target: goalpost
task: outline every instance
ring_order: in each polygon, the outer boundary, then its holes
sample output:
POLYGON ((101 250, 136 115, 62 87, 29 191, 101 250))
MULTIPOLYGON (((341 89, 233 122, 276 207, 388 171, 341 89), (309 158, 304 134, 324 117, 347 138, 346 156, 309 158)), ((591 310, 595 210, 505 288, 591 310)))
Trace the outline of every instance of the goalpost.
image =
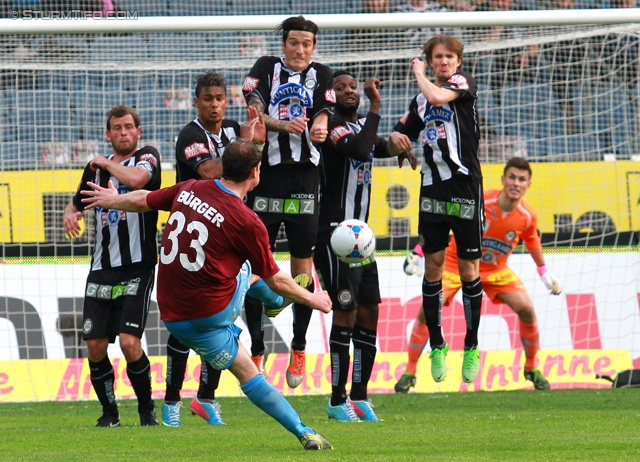
MULTIPOLYGON (((88 159, 110 152, 104 137, 106 112, 116 104, 128 104, 141 114, 143 143, 158 146, 163 159, 163 185, 172 184, 175 140, 180 129, 196 115, 192 103, 195 75, 211 69, 226 75, 229 95, 227 116, 243 122, 245 104, 240 90, 244 77, 259 55, 280 55, 280 37, 273 31, 278 23, 292 14, 303 14, 321 27, 314 59, 335 69, 348 68, 362 84, 370 76, 382 81, 381 135, 390 132, 418 90, 408 65, 428 36, 441 31, 460 36, 465 44, 464 68, 474 75, 479 87, 478 110, 482 129, 481 156, 486 187, 499 187, 504 162, 512 156, 524 156, 533 164, 533 186, 526 196, 537 210, 548 266, 566 287, 561 297, 549 296, 526 252, 511 257, 511 264, 531 292, 537 310, 543 353, 541 360, 556 387, 598 386, 593 374, 633 364, 640 368, 640 263, 638 243, 640 227, 639 75, 640 9, 571 10, 402 14, 336 14, 360 11, 360 1, 322 1, 311 7, 295 0, 279 0, 270 5, 249 1, 182 2, 179 17, 169 2, 118 2, 119 18, 60 21, 41 15, 41 19, 0 19, 0 234, 3 244, 0 289, 0 400, 40 399, 55 387, 53 399, 87 398, 80 384, 75 395, 56 378, 61 372, 85 380, 80 368, 84 345, 80 340, 82 297, 93 240, 90 219, 84 236, 72 243, 62 234, 61 217, 88 159), (30 375, 35 365, 25 360, 56 360, 30 375), (21 396, 1 393, 6 383, 25 394, 21 396)), ((383 302, 380 307, 379 357, 373 389, 389 392, 401 372, 408 332, 421 302, 421 280, 401 272, 405 252, 416 243, 419 174, 381 161, 373 173, 374 192, 370 223, 381 243, 378 255, 383 302)), ((512 369, 523 360, 516 319, 508 308, 485 301, 480 337, 484 368, 475 389, 512 389, 526 386, 512 369)), ((308 352, 320 355, 306 369, 326 385, 329 318, 315 315, 308 336, 308 352)), ((265 325, 270 353, 286 353, 292 336, 290 309, 265 325)), ((163 356, 167 336, 154 305, 143 342, 150 356, 163 356)), ((461 349, 463 318, 459 299, 443 312, 444 333, 454 350, 461 349)), ((454 378, 437 387, 431 381, 426 358, 419 369, 418 391, 457 390, 461 385, 454 378)), ((281 381, 287 355, 276 355, 268 364, 272 381, 281 381)), ((196 360, 184 388, 195 392, 196 360)), ((449 355, 452 374, 459 373, 456 355, 449 355)), ((153 389, 164 389, 160 373, 153 389)), ((288 259, 279 263, 288 271, 288 259)))

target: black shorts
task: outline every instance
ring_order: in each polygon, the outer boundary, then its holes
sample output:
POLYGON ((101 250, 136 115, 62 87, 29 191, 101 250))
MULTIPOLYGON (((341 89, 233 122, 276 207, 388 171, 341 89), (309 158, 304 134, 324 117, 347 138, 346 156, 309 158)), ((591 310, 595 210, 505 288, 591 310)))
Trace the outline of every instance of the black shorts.
POLYGON ((84 340, 98 338, 109 338, 110 343, 115 342, 115 337, 121 333, 126 333, 141 338, 144 330, 147 318, 151 293, 154 285, 155 267, 134 265, 123 268, 93 271, 88 274, 83 310, 83 336, 84 340))
POLYGON ((339 260, 331 250, 328 236, 319 239, 314 256, 314 263, 320 279, 323 289, 327 291, 332 301, 333 309, 349 311, 357 309, 359 304, 377 304, 381 303, 377 265, 375 261, 362 266, 353 267, 339 260))
POLYGON ((484 207, 482 187, 482 182, 472 178, 464 176, 451 179, 436 185, 422 186, 420 196, 419 224, 418 229, 424 253, 435 253, 445 249, 448 245, 450 231, 452 231, 456 241, 459 259, 473 260, 481 257, 482 234, 484 223, 484 207))
POLYGON ((308 258, 312 256, 317 236, 318 222, 319 180, 319 171, 318 167, 309 162, 293 164, 280 164, 270 167, 262 166, 260 182, 258 186, 248 194, 247 205, 255 211, 264 223, 269 234, 271 248, 273 249, 282 222, 285 226, 285 230, 291 256, 298 258, 308 258))

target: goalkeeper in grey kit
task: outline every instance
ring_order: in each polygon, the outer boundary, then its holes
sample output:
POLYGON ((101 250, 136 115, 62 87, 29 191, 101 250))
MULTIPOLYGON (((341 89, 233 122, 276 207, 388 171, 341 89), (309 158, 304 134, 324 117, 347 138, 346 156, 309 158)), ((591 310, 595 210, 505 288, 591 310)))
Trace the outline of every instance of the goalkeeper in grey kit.
POLYGON ((350 265, 339 260, 331 248, 330 241, 332 230, 345 219, 357 219, 366 222, 369 214, 373 158, 398 156, 400 164, 406 159, 416 168, 417 160, 411 151, 411 143, 408 137, 399 133, 393 133, 388 141, 377 135, 379 120, 380 96, 378 89, 380 82, 371 78, 365 84, 365 92, 371 103, 370 112, 365 116, 357 113, 360 101, 360 91, 354 77, 345 71, 337 71, 334 75, 333 87, 336 94, 335 112, 329 120, 327 139, 323 145, 323 158, 321 168, 321 191, 318 238, 314 254, 314 262, 323 287, 331 296, 333 308, 333 322, 330 338, 330 347, 332 370, 332 395, 326 409, 329 418, 347 422, 380 421, 367 397, 367 388, 376 355, 378 308, 380 297, 377 265, 375 261, 359 266, 350 265), (352 341, 354 348, 354 359, 351 390, 349 400, 345 391, 350 362, 349 349, 352 341))

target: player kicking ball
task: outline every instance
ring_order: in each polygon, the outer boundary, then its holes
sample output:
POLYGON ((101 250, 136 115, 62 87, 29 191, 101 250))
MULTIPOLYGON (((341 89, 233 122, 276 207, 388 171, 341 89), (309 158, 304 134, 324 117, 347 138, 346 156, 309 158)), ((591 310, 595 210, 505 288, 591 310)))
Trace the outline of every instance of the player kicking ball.
MULTIPOLYGON (((492 302, 506 304, 518 315, 520 323, 520 334, 525 354, 524 378, 532 382, 535 390, 549 390, 551 385, 536 366, 536 356, 539 349, 539 334, 533 302, 523 283, 507 265, 507 261, 521 238, 535 263, 542 280, 553 295, 561 294, 562 285, 546 268, 537 229, 537 213, 527 200, 523 197, 531 185, 532 172, 529 163, 524 158, 512 158, 506 164, 502 178, 503 189, 484 190, 486 223, 483 239, 480 273, 483 289, 492 302)), ((408 347, 408 361, 405 372, 395 386, 395 392, 405 393, 416 384, 416 373, 418 360, 429 335, 423 311, 419 310, 411 335, 408 347)), ((445 270, 443 280, 443 304, 448 306, 461 285, 457 268, 455 239, 451 239, 445 254, 445 270)), ((409 254, 403 268, 407 274, 421 276, 423 272, 423 259, 419 245, 409 254)))

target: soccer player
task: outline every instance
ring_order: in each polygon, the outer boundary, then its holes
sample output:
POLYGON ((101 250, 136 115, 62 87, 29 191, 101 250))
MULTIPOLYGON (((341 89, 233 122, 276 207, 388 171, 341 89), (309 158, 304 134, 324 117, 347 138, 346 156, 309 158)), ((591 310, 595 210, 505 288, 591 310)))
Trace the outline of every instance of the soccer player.
MULTIPOLYGON (((138 409, 141 426, 158 426, 151 393, 150 363, 141 346, 141 338, 145 327, 153 285, 157 258, 156 233, 158 213, 152 210, 144 213, 122 212, 95 207, 96 241, 86 286, 83 310, 83 337, 87 343, 91 383, 102 406, 103 412, 97 423, 97 427, 115 427, 121 424, 114 392, 115 374, 106 350, 118 335, 121 349, 127 362, 127 374, 138 400, 138 409)), ((137 149, 141 133, 139 115, 127 106, 115 106, 107 116, 106 135, 112 146, 112 153, 109 157, 99 156, 89 162, 85 168, 77 192, 64 210, 63 223, 66 234, 72 238, 80 236, 79 222, 86 208, 82 201, 81 192, 90 188, 89 182, 105 186, 111 181, 120 193, 139 189, 158 190, 161 183, 160 157, 158 151, 150 145, 137 149)))
MULTIPOLYGON (((248 108, 248 121, 241 126, 237 121, 224 118, 228 100, 224 75, 212 72, 207 72, 196 77, 194 104, 198 112, 198 116, 181 130, 176 145, 176 183, 190 179, 213 179, 220 178, 222 171, 222 156, 227 145, 238 138, 253 139, 257 142, 264 143, 265 130, 261 114, 254 108, 248 108)), ((181 425, 180 412, 181 403, 180 394, 183 384, 189 353, 189 348, 184 345, 174 336, 170 335, 167 344, 167 361, 166 390, 162 410, 162 425, 174 427, 181 425)), ((203 360, 197 396, 190 402, 190 409, 212 425, 224 425, 219 404, 215 399, 215 392, 219 383, 221 371, 212 367, 209 363, 203 360)), ((272 292, 265 286, 259 291, 259 295, 267 291, 268 298, 264 301, 279 308, 284 302, 284 298, 272 292)), ((265 285, 262 281, 255 285, 265 285)))
POLYGON ((430 335, 431 353, 431 372, 435 382, 444 381, 447 372, 446 359, 448 346, 443 337, 440 320, 442 305, 442 281, 445 251, 452 230, 458 244, 457 254, 465 309, 466 329, 462 375, 463 380, 468 383, 474 380, 479 370, 478 333, 482 296, 482 285, 479 275, 479 261, 484 217, 482 187, 482 175, 478 155, 480 131, 476 109, 477 89, 474 78, 468 73, 461 70, 464 45, 460 39, 446 35, 436 35, 425 43, 423 51, 435 77, 435 84, 425 76, 426 63, 417 58, 412 61, 412 69, 421 92, 411 101, 408 109, 394 129, 414 140, 423 132, 423 146, 422 179, 420 195, 419 228, 420 239, 425 257, 425 274, 422 287, 423 308, 430 335))
POLYGON ((329 135, 323 146, 323 153, 319 228, 314 260, 322 284, 331 297, 333 308, 333 322, 329 340, 332 371, 332 394, 326 409, 329 418, 347 422, 380 421, 366 393, 376 354, 378 311, 380 296, 377 264, 374 260, 358 267, 340 261, 331 249, 330 240, 333 229, 345 219, 358 219, 366 222, 369 213, 372 175, 373 157, 399 156, 400 166, 405 158, 416 168, 417 160, 411 151, 412 145, 408 137, 396 132, 391 134, 391 143, 377 135, 380 105, 379 80, 371 78, 367 80, 364 90, 371 104, 368 115, 358 114, 360 92, 357 82, 351 74, 341 70, 334 74, 334 88, 336 95, 335 113, 329 119, 329 135), (354 349, 352 383, 349 400, 347 398, 346 385, 350 362, 350 345, 352 341, 354 349))
MULTIPOLYGON (((326 141, 329 106, 336 102, 332 86, 332 72, 328 67, 312 61, 318 30, 317 25, 301 16, 287 18, 277 27, 282 33, 282 49, 285 57, 264 56, 258 59, 246 78, 242 89, 248 105, 263 113, 268 133, 263 152, 262 182, 248 196, 247 203, 265 223, 273 250, 280 226, 284 223, 291 259, 291 274, 295 277, 301 274, 311 275, 313 266, 313 250, 316 240, 318 223, 319 151, 313 144, 326 141)), ((294 302, 293 333, 290 362, 286 372, 287 384, 293 388, 299 386, 305 378, 305 360, 306 334, 312 313, 309 307, 294 302)), ((249 296, 244 307, 252 343, 252 355, 256 363, 261 362, 265 351, 262 328, 262 306, 249 296)), ((310 293, 315 290, 313 280, 308 278, 310 293)))
MULTIPOLYGON (((519 277, 507 265, 507 261, 521 238, 537 266, 541 279, 553 295, 561 294, 562 286, 558 279, 550 273, 546 266, 537 229, 537 213, 527 200, 523 197, 530 186, 532 173, 529 163, 524 158, 512 158, 506 164, 502 178, 503 189, 486 189, 484 208, 487 219, 483 240, 480 274, 484 290, 494 303, 505 303, 518 315, 520 323, 520 334, 525 354, 524 378, 532 382, 536 390, 546 390, 550 388, 547 380, 536 366, 536 355, 539 349, 539 334, 533 302, 519 277)), ((415 385, 418 360, 429 334, 423 313, 419 311, 412 331, 408 347, 408 360, 406 371, 395 386, 396 392, 406 392, 415 385)), ((461 285, 456 262, 456 241, 452 238, 450 246, 446 249, 443 298, 445 305, 449 305, 461 285)), ((408 275, 415 274, 418 259, 415 252, 409 257, 412 261, 404 268, 408 275)))
POLYGON ((241 329, 233 323, 240 312, 249 283, 256 279, 252 272, 259 274, 270 288, 285 296, 326 313, 331 310, 331 301, 326 292, 311 293, 297 285, 289 275, 280 271, 270 250, 267 229, 254 212, 244 205, 243 197, 260 182, 261 152, 249 141, 241 139, 227 145, 222 161, 222 178, 218 180, 189 180, 158 191, 137 191, 119 196, 113 187, 105 188, 92 184, 96 191, 87 191, 85 201, 93 207, 124 210, 171 210, 163 233, 158 276, 158 301, 161 317, 170 332, 219 370, 228 369, 239 379, 241 388, 251 401, 297 437, 307 450, 332 449, 330 444, 301 421, 299 416, 286 400, 261 374, 238 339, 241 329))

